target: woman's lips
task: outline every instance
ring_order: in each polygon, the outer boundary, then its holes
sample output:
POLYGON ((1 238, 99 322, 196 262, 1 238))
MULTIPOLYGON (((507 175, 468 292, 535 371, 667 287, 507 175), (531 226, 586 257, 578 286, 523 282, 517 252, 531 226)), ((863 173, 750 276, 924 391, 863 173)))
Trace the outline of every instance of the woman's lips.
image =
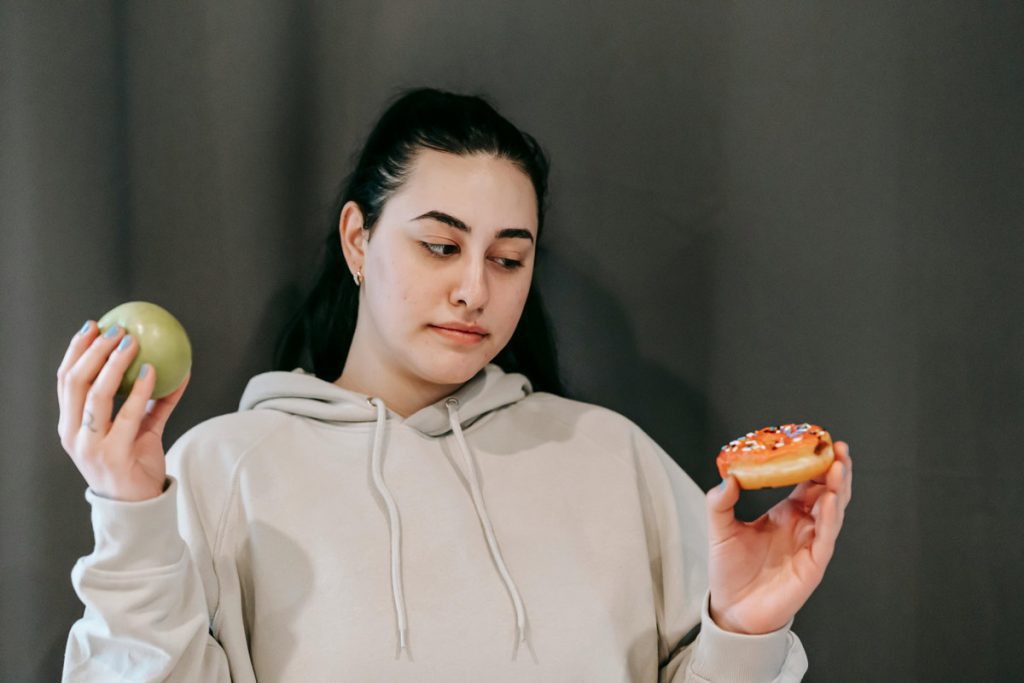
POLYGON ((432 325, 430 325, 430 328, 444 337, 458 343, 470 345, 479 343, 488 335, 460 331, 432 325))

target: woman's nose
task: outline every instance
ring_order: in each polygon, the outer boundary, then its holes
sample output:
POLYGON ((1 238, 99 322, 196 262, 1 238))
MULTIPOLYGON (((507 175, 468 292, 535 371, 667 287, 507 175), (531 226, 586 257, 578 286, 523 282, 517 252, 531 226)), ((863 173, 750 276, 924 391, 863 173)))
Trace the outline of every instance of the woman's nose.
POLYGON ((467 263, 460 267, 457 280, 452 290, 451 301, 454 305, 464 305, 471 310, 478 310, 484 308, 488 300, 489 290, 483 263, 467 263))

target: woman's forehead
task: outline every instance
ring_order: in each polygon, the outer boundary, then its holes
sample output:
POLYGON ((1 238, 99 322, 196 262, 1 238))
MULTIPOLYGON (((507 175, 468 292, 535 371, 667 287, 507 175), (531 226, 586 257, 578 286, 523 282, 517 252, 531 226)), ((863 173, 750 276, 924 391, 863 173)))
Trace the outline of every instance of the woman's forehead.
POLYGON ((431 150, 425 150, 419 154, 406 181, 387 204, 392 219, 404 222, 414 221, 433 212, 442 213, 455 218, 472 227, 479 223, 483 227, 517 227, 536 232, 536 195, 530 178, 518 167, 508 160, 482 154, 462 156, 431 150))

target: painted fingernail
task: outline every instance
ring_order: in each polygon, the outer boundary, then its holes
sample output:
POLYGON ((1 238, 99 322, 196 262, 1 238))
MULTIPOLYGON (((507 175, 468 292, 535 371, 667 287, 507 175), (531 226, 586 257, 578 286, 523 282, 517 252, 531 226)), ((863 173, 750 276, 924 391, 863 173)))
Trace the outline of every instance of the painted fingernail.
POLYGON ((106 338, 112 338, 116 336, 120 328, 116 325, 113 325, 102 335, 106 338))
POLYGON ((90 327, 90 321, 87 320, 77 334, 82 335, 89 331, 90 327))
POLYGON ((131 341, 131 335, 126 334, 122 339, 117 347, 117 351, 122 351, 130 345, 131 341))
POLYGON ((149 364, 147 363, 146 363, 141 366, 141 368, 138 376, 140 380, 141 379, 145 377, 147 373, 149 368, 149 364))
POLYGON ((719 485, 719 489, 720 491, 724 491, 727 485, 727 480, 723 479, 719 485))

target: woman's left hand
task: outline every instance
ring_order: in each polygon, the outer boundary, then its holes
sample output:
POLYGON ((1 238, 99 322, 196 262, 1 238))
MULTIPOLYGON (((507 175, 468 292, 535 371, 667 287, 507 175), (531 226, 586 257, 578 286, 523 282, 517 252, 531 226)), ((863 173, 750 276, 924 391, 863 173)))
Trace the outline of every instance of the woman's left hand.
POLYGON ((821 581, 834 549, 852 493, 852 464, 847 443, 838 440, 833 446, 835 460, 823 476, 798 484, 789 496, 752 523, 735 519, 734 507, 739 498, 740 488, 735 478, 730 477, 707 493, 709 521, 711 616, 718 626, 729 631, 751 634, 763 634, 782 628, 803 605, 821 581))

